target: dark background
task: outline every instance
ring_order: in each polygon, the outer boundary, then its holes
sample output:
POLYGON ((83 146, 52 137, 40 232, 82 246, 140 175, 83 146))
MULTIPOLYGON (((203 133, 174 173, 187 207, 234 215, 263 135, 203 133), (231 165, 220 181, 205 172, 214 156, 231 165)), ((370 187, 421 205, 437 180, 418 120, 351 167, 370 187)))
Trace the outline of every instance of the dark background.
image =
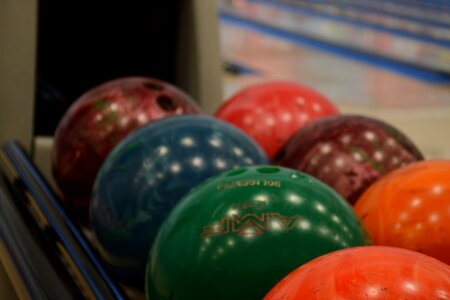
POLYGON ((175 69, 180 11, 182 0, 161 1, 143 0, 119 1, 75 1, 39 0, 37 83, 35 118, 35 135, 53 135, 59 121, 66 109, 83 93, 95 86, 109 80, 125 76, 149 76, 175 83, 175 69))

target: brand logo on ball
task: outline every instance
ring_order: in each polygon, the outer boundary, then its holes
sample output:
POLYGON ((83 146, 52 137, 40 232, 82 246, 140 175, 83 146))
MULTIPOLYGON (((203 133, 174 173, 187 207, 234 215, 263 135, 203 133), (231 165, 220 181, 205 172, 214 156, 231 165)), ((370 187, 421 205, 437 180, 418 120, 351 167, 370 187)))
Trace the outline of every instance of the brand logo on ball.
POLYGON ((301 218, 299 215, 285 216, 280 215, 279 213, 267 212, 260 215, 253 213, 246 214, 242 217, 235 215, 223 217, 220 222, 204 226, 201 236, 203 238, 208 238, 214 236, 237 233, 241 236, 254 236, 263 234, 269 230, 290 231, 297 227, 301 218))
POLYGON ((225 190, 235 188, 250 187, 257 186, 261 186, 273 188, 281 188, 282 184, 280 181, 276 180, 269 180, 265 179, 261 180, 257 179, 252 179, 250 180, 241 180, 233 181, 226 183, 221 183, 216 186, 217 190, 225 190))

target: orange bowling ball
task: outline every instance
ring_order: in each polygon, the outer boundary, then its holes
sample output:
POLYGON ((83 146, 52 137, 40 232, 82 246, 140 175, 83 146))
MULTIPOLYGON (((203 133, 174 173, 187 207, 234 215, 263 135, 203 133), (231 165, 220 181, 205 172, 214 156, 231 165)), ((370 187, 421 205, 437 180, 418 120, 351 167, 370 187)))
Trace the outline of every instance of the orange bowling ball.
POLYGON ((443 263, 431 257, 409 250, 392 247, 370 246, 356 247, 332 252, 310 261, 293 271, 282 280, 267 294, 263 300, 364 300, 415 300, 450 299, 450 266, 443 263))
POLYGON ((436 160, 418 162, 392 172, 376 181, 358 200, 354 207, 373 240, 374 244, 399 247, 414 250, 436 258, 450 265, 450 160, 436 160))

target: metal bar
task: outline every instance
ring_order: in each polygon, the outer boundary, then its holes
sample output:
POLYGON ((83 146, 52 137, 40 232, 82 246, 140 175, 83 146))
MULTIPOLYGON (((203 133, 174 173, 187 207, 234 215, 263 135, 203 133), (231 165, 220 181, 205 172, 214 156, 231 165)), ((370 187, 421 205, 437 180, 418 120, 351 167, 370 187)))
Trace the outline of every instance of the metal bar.
POLYGON ((82 291, 87 299, 125 299, 125 296, 119 287, 109 276, 95 256, 95 254, 77 226, 68 217, 58 199, 19 145, 15 141, 4 143, 1 150, 3 159, 18 176, 23 184, 27 201, 27 207, 42 231, 47 232, 47 239, 52 245, 53 250, 58 254, 59 258, 70 271, 71 275, 82 291))

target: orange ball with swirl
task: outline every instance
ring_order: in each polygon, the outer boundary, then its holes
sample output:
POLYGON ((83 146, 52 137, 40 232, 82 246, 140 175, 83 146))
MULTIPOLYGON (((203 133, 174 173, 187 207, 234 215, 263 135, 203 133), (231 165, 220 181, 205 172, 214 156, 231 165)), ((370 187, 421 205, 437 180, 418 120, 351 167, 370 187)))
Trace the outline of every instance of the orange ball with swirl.
POLYGON ((354 207, 376 245, 394 246, 414 250, 436 258, 450 265, 450 160, 431 160, 414 163, 392 172, 376 181, 358 200, 354 207))

